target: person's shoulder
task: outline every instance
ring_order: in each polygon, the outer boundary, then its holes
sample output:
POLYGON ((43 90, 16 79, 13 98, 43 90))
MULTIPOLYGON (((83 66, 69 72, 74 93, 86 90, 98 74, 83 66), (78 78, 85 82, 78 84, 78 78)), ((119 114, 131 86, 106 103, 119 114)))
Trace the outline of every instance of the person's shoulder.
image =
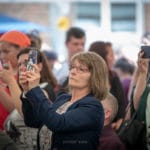
POLYGON ((101 102, 100 101, 100 100, 91 94, 89 94, 82 99, 86 99, 86 101, 87 101, 91 102, 89 101, 93 102, 93 101, 97 103, 101 102))
POLYGON ((59 72, 62 71, 63 72, 64 71, 68 71, 69 69, 69 65, 68 61, 64 60, 66 61, 61 62, 61 65, 59 69, 58 68, 59 72))
POLYGON ((103 132, 103 133, 100 138, 100 141, 102 144, 103 145, 107 146, 104 148, 109 149, 110 146, 112 149, 119 150, 125 150, 125 146, 124 145, 121 141, 116 132, 109 126, 105 126, 103 132), (109 141, 109 145, 105 145, 108 141, 109 141))
POLYGON ((114 79, 119 79, 119 77, 117 73, 113 70, 111 70, 111 74, 113 79, 116 80, 114 79))
POLYGON ((113 148, 119 150, 125 150, 125 146, 124 145, 115 131, 112 130, 110 139, 110 143, 112 147, 113 148))
POLYGON ((90 94, 86 96, 77 102, 81 105, 84 104, 82 105, 87 105, 97 107, 102 107, 102 105, 99 99, 98 99, 91 94, 90 94))
POLYGON ((61 63, 59 69, 56 70, 55 68, 54 75, 56 76, 58 83, 58 84, 62 85, 62 84, 66 78, 69 74, 69 65, 67 61, 65 61, 61 63))

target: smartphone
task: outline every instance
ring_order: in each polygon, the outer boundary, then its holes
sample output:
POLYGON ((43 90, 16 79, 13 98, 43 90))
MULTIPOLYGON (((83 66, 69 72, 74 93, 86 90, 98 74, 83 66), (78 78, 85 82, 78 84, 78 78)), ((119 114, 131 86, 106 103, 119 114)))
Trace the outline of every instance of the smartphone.
POLYGON ((37 64, 37 50, 31 50, 29 53, 29 55, 27 65, 27 70, 30 71, 34 71, 34 69, 32 65, 33 64, 37 64))
POLYGON ((148 45, 144 45, 146 46, 141 46, 141 49, 144 53, 142 57, 143 58, 150 58, 150 46, 148 45))

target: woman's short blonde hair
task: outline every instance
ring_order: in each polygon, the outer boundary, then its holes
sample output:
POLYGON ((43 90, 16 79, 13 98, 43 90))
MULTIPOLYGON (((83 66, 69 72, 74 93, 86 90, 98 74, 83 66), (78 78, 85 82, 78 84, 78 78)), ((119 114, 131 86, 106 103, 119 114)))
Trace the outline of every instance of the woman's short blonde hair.
POLYGON ((108 93, 108 68, 105 62, 102 57, 97 54, 93 52, 81 52, 76 54, 72 57, 70 65, 72 65, 73 64, 75 60, 79 61, 79 64, 80 63, 87 66, 91 74, 91 77, 89 83, 89 87, 92 94, 97 98, 101 100, 105 98, 108 93))

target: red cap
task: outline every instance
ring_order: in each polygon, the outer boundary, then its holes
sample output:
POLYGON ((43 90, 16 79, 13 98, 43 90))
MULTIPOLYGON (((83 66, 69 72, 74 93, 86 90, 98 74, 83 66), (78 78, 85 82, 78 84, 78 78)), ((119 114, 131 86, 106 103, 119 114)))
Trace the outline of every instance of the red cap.
POLYGON ((0 37, 0 41, 8 42, 14 44, 18 45, 19 46, 24 48, 30 46, 31 44, 30 40, 27 35, 19 31, 13 30, 14 31, 9 31, 5 33, 0 37))

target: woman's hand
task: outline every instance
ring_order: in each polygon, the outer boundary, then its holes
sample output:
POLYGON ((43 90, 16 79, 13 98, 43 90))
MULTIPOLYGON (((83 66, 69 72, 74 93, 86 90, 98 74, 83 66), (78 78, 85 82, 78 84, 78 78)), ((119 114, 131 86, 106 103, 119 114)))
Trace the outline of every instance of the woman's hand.
POLYGON ((123 121, 123 119, 121 118, 119 119, 115 122, 112 123, 111 126, 113 129, 117 131, 120 127, 123 121))
POLYGON ((139 74, 143 74, 147 76, 149 65, 149 59, 143 58, 142 57, 144 53, 145 52, 140 52, 138 55, 138 62, 137 60, 139 74))
POLYGON ((23 71, 19 72, 19 83, 25 93, 26 92, 28 91, 28 86, 27 75, 27 71, 23 71))
POLYGON ((141 96, 143 93, 147 84, 147 76, 149 68, 149 59, 145 58, 142 58, 142 57, 144 53, 145 52, 140 52, 138 55, 138 63, 137 61, 138 67, 138 77, 136 83, 135 89, 133 95, 133 99, 134 109, 137 110, 138 108, 139 103, 141 99, 141 96))
POLYGON ((33 65, 34 71, 23 71, 19 73, 19 82, 24 91, 25 92, 26 92, 39 85, 40 79, 40 71, 37 65, 33 64, 32 67, 33 65))
POLYGON ((34 69, 33 70, 35 71, 27 71, 27 76, 28 86, 29 90, 30 90, 35 87, 39 85, 41 75, 40 77, 40 71, 37 65, 34 64, 32 65, 34 69))

